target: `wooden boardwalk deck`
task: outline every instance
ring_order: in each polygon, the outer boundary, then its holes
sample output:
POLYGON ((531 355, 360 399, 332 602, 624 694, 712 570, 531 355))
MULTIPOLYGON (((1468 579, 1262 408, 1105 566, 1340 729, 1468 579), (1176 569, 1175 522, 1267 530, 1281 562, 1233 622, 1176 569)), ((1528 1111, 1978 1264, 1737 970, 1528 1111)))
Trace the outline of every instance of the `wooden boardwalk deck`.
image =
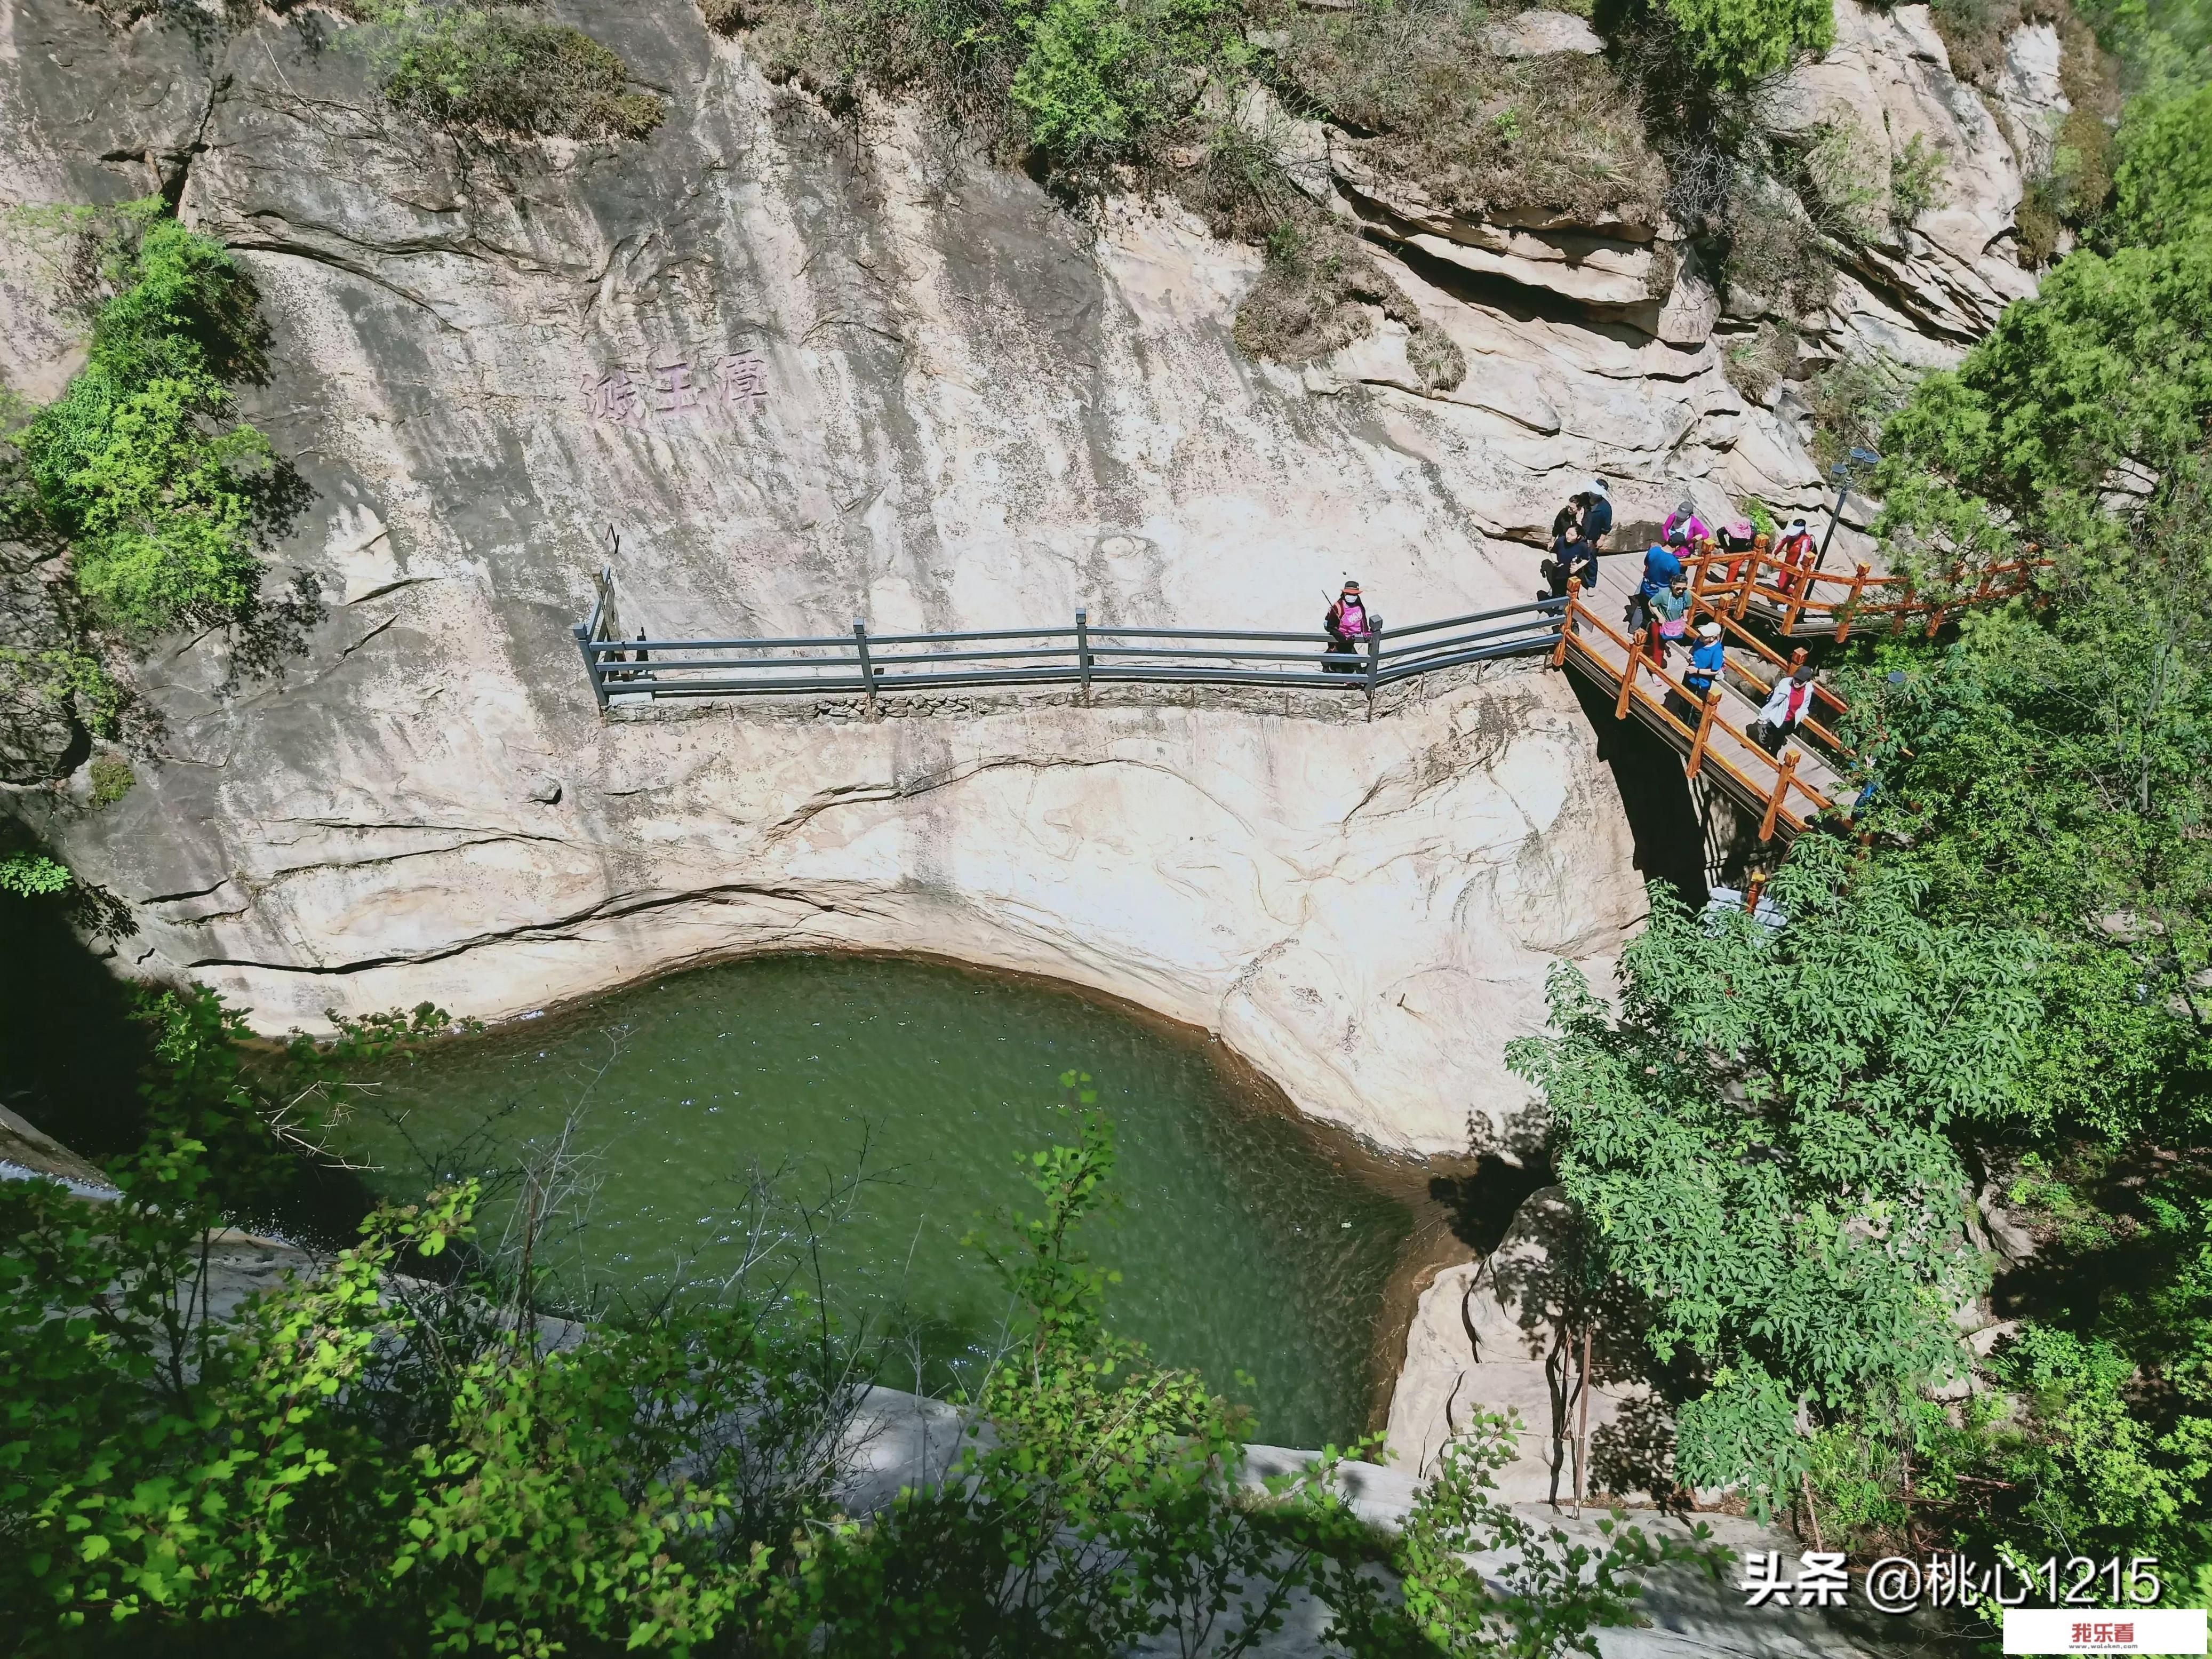
POLYGON ((1824 688, 1815 688, 1816 718, 1802 722, 1778 757, 1769 755, 1747 732, 1775 679, 1789 672, 1790 662, 1755 638, 1729 614, 1729 608, 1697 595, 1692 617, 1717 617, 1723 628, 1728 659, 1721 684, 1704 704, 1680 683, 1687 652, 1674 648, 1662 671, 1641 650, 1632 676, 1629 671, 1632 646, 1623 616, 1643 570, 1641 551, 1603 557, 1595 590, 1573 595, 1554 660, 1595 684, 1613 703, 1616 718, 1636 718, 1684 756, 1689 776, 1704 776, 1761 823, 1760 839, 1793 836, 1822 811, 1852 799, 1844 747, 1830 724, 1844 706, 1824 688))

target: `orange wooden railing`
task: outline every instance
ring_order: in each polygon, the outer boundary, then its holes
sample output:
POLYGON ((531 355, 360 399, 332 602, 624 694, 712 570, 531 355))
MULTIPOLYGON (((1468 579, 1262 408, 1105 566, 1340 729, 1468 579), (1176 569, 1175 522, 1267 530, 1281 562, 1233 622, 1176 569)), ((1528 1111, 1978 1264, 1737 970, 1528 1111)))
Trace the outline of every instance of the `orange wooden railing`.
MULTIPOLYGON (((1780 826, 1796 833, 1834 802, 1796 775, 1801 752, 1791 746, 1778 760, 1719 710, 1724 695, 1717 684, 1700 698, 1683 681, 1652 660, 1643 630, 1626 636, 1582 600, 1582 583, 1571 580, 1559 635, 1551 659, 1553 666, 1563 666, 1571 651, 1608 679, 1617 670, 1588 642, 1586 634, 1601 636, 1623 650, 1624 657, 1613 710, 1616 719, 1626 719, 1633 706, 1648 713, 1686 744, 1686 774, 1693 780, 1707 765, 1736 785, 1748 801, 1763 808, 1759 839, 1771 841, 1780 826), (1755 777, 1711 741, 1716 732, 1728 732, 1741 742, 1753 768, 1771 771, 1772 778, 1755 777), (1694 725, 1681 720, 1664 702, 1670 690, 1698 713, 1694 725), (1661 688, 1655 696, 1648 683, 1661 688)), ((1800 724, 1834 744, 1833 735, 1808 721, 1800 724)), ((1844 705, 1830 696, 1828 701, 1839 709, 1844 705)))
POLYGON ((2030 549, 2029 556, 1970 570, 1964 563, 1954 566, 1927 596, 1920 593, 1912 577, 1900 574, 1875 577, 1863 561, 1849 574, 1817 573, 1780 554, 1708 550, 1692 553, 1683 561, 1713 609, 1741 623, 1756 601, 1780 613, 1780 632, 1787 638, 1805 624, 1831 623, 1838 642, 1847 641, 1855 628, 1886 618, 1893 634, 1920 623, 1930 637, 1948 620, 1970 605, 2019 596, 2034 589, 2039 574, 2052 562, 2030 549))

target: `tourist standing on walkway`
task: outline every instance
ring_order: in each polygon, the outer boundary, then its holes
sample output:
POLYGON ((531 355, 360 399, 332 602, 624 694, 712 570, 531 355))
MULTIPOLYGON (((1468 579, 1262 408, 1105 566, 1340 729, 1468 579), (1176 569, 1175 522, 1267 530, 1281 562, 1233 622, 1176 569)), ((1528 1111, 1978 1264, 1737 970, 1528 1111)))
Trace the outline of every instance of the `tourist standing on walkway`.
POLYGON ((1799 571, 1809 571, 1818 556, 1805 519, 1799 518, 1790 522, 1777 551, 1778 558, 1785 568, 1778 586, 1784 594, 1796 595, 1802 579, 1799 571))
POLYGON ((1758 740, 1769 755, 1778 756, 1784 742, 1808 716, 1814 693, 1814 670, 1809 663, 1800 664, 1790 676, 1777 680, 1758 717, 1758 740))
POLYGON ((1683 571, 1684 538, 1679 532, 1668 537, 1663 544, 1655 544, 1648 550, 1645 557, 1641 589, 1647 597, 1665 591, 1683 571))
POLYGON ((1367 639, 1370 627, 1358 581, 1346 580, 1337 600, 1332 604, 1325 615, 1324 628, 1329 638, 1326 653, 1348 660, 1324 664, 1325 672, 1357 673, 1358 642, 1367 639))
POLYGON ((1595 553, 1584 541, 1579 524, 1570 521, 1553 542, 1550 556, 1540 564, 1540 573, 1546 580, 1548 590, 1539 590, 1538 599, 1565 598, 1571 580, 1579 578, 1586 592, 1595 588, 1597 577, 1597 564, 1595 553))
POLYGON ((1668 645, 1678 645, 1686 635, 1691 603, 1688 574, 1678 569, 1668 586, 1649 599, 1650 619, 1649 651, 1655 666, 1665 666, 1668 645))
POLYGON ((1607 483, 1602 477, 1594 477, 1585 490, 1574 499, 1580 510, 1579 525, 1582 538, 1593 556, 1601 550, 1613 527, 1613 512, 1607 483))
POLYGON ((1678 530, 1681 532, 1686 544, 1693 544, 1711 538, 1710 528, 1698 517, 1693 503, 1686 496, 1662 526, 1662 540, 1671 541, 1678 530))
POLYGON ((1703 702, 1725 672, 1725 650, 1721 623, 1710 617, 1698 625, 1688 665, 1680 678, 1688 697, 1669 688, 1666 706, 1677 718, 1693 728, 1699 724, 1703 702))
POLYGON ((1669 590, 1674 580, 1683 574, 1680 532, 1676 532, 1668 544, 1653 544, 1646 553, 1641 583, 1631 596, 1624 615, 1630 633, 1650 632, 1654 626, 1650 605, 1655 597, 1669 590))

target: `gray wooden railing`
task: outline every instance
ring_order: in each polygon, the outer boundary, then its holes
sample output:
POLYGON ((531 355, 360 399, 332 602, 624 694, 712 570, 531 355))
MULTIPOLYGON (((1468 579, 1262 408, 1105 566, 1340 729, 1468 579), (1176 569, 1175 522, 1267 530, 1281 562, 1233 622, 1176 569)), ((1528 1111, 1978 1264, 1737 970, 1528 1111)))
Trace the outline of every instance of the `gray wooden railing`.
POLYGON ((857 618, 849 635, 784 638, 674 640, 621 638, 610 569, 602 571, 593 611, 573 630, 600 708, 615 700, 803 694, 860 694, 872 708, 885 695, 994 686, 1073 684, 1087 694, 1094 684, 1144 683, 1297 688, 1365 693, 1370 709, 1377 689, 1412 677, 1470 663, 1551 651, 1559 637, 1565 601, 1540 601, 1401 628, 1387 628, 1379 616, 1355 651, 1332 650, 1326 634, 1102 626, 1078 610, 1072 626, 922 634, 874 635, 857 618))

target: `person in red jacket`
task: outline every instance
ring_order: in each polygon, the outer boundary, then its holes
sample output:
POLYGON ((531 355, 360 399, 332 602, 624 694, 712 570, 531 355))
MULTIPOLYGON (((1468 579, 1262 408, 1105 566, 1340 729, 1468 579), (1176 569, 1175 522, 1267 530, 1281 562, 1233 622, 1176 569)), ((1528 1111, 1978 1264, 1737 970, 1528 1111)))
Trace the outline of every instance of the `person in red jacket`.
POLYGON ((1810 571, 1818 557, 1814 541, 1804 519, 1799 517, 1790 523, 1777 550, 1777 556, 1784 568, 1777 586, 1783 593, 1795 595, 1802 579, 1799 573, 1810 571))

